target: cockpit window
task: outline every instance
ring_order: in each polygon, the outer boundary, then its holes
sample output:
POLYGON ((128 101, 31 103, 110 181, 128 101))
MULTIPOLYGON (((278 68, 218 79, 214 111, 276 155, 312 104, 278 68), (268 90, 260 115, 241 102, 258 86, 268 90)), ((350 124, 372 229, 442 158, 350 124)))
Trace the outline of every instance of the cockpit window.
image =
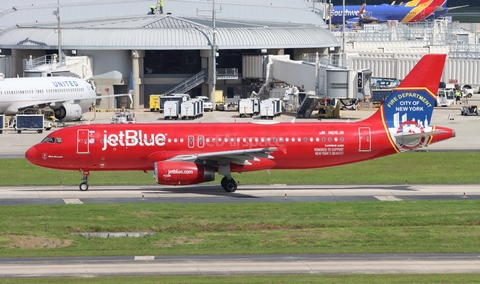
POLYGON ((60 137, 56 137, 56 142, 57 144, 61 144, 62 142, 62 138, 60 137))
POLYGON ((51 143, 55 143, 55 141, 54 137, 48 137, 48 136, 44 138, 41 142, 44 143, 48 143, 46 142, 51 143))

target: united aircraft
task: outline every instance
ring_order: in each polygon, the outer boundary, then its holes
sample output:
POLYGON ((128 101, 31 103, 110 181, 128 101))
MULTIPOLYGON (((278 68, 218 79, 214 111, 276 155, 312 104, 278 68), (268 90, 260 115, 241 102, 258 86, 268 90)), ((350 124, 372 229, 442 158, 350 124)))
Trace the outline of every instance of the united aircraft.
MULTIPOLYGON (((374 5, 370 6, 366 5, 356 6, 345 6, 345 21, 350 24, 366 24, 376 22, 386 22, 390 20, 395 20, 404 23, 409 23, 416 22, 435 17, 436 18, 444 15, 450 10, 465 7, 467 6, 462 6, 447 8, 447 0, 415 0, 404 3, 396 4, 394 3, 388 4, 374 5)), ((332 12, 332 18, 331 23, 336 25, 339 24, 343 24, 343 6, 334 6, 332 12)))
POLYGON ((213 181, 217 172, 222 175, 221 184, 225 191, 234 192, 238 186, 233 177, 234 173, 274 169, 303 169, 329 167, 373 159, 401 152, 414 150, 455 136, 453 129, 430 125, 440 79, 446 58, 444 54, 433 54, 424 56, 379 109, 370 117, 361 121, 349 122, 273 122, 268 124, 251 122, 236 123, 181 123, 94 124, 73 126, 52 132, 39 143, 28 149, 25 156, 28 161, 39 166, 56 169, 80 171, 83 175, 83 181, 80 185, 80 190, 89 190, 88 178, 92 171, 152 171, 156 183, 164 185, 187 185, 213 181))
POLYGON ((70 121, 79 120, 84 112, 88 111, 90 107, 94 106, 97 99, 108 97, 125 96, 128 94, 120 95, 111 95, 98 97, 92 85, 83 79, 72 77, 36 77, 14 78, 5 78, 0 75, 0 114, 13 115, 20 113, 28 109, 42 109, 48 106, 54 111, 54 115, 56 119, 64 121, 70 121))

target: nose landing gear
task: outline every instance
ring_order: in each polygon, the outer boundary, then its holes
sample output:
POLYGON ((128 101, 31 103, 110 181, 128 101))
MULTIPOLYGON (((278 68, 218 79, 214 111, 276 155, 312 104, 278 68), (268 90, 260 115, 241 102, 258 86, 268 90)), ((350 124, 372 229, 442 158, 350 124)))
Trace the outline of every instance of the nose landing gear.
POLYGON ((80 183, 79 187, 80 191, 87 191, 89 188, 88 181, 89 171, 85 170, 86 171, 83 171, 82 183, 80 183))

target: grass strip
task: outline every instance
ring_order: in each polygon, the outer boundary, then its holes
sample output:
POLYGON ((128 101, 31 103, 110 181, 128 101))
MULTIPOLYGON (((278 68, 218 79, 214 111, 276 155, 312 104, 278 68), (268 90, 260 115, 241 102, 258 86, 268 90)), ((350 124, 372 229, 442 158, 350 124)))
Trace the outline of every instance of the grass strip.
MULTIPOLYGON (((233 173, 233 177, 242 184, 382 184, 403 184, 407 181, 411 184, 468 184, 480 182, 480 177, 475 169, 480 168, 480 152, 413 152, 399 154, 354 164, 319 169, 299 170, 281 170, 261 171, 245 173, 233 173)), ((0 159, 0 185, 16 186, 21 185, 78 185, 82 175, 76 171, 62 171, 38 167, 30 164, 24 159, 0 159)), ((155 184, 152 174, 139 171, 112 171, 108 172, 90 172, 90 185, 119 185, 138 184, 142 185, 155 184)), ((219 183, 220 178, 218 175, 215 184, 219 183)))
POLYGON ((246 254, 299 254, 364 253, 479 253, 478 241, 480 237, 480 201, 462 199, 455 201, 353 202, 283 203, 203 204, 114 204, 0 206, 0 226, 2 230, 0 237, 0 257, 56 257, 81 256, 165 255, 246 254), (70 234, 81 232, 145 232, 155 232, 155 235, 138 238, 90 238, 70 234))

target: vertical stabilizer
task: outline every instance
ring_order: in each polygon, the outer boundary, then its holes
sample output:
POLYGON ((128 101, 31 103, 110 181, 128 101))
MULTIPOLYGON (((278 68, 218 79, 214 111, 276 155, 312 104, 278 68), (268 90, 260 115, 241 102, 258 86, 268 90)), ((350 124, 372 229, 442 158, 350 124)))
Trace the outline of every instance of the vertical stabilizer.
POLYGON ((439 84, 443 71, 446 58, 446 54, 428 54, 423 57, 400 84, 387 99, 380 109, 382 119, 385 128, 393 145, 400 151, 416 149, 427 144, 433 135, 441 133, 435 133, 435 129, 431 125, 431 120, 439 84))

